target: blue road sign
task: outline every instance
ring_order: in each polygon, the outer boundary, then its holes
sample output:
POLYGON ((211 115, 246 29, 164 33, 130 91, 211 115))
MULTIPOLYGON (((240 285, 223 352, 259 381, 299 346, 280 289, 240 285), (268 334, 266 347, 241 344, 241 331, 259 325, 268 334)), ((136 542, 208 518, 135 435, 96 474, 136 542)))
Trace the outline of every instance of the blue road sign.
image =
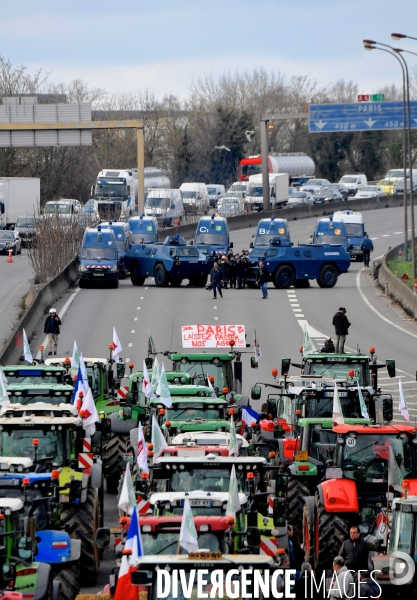
MULTIPOLYGON (((313 104, 309 105, 309 133, 352 131, 391 130, 398 130, 403 128, 403 102, 358 102, 360 103, 338 104, 313 104)), ((411 128, 417 128, 417 101, 410 101, 411 128)))

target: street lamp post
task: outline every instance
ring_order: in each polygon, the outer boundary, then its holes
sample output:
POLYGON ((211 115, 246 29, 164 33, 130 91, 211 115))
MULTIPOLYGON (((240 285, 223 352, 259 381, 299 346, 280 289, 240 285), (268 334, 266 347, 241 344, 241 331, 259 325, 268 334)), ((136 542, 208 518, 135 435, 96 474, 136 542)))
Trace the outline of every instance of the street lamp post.
POLYGON ((403 86, 403 163, 404 185, 403 197, 404 213, 404 261, 408 260, 408 227, 407 204, 406 176, 407 162, 407 153, 406 130, 406 81, 405 70, 402 62, 397 54, 390 50, 388 50, 375 46, 376 42, 372 40, 363 40, 364 48, 369 51, 372 50, 379 50, 387 53, 396 58, 400 65, 402 70, 403 86))

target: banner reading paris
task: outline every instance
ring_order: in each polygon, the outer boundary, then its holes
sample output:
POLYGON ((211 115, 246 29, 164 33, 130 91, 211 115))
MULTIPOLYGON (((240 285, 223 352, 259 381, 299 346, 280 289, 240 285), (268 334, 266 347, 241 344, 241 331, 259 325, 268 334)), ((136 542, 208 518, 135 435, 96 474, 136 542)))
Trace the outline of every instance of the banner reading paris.
POLYGON ((244 325, 203 325, 199 324, 195 325, 182 326, 182 344, 183 348, 224 348, 229 347, 232 340, 234 348, 246 348, 245 329, 244 325))

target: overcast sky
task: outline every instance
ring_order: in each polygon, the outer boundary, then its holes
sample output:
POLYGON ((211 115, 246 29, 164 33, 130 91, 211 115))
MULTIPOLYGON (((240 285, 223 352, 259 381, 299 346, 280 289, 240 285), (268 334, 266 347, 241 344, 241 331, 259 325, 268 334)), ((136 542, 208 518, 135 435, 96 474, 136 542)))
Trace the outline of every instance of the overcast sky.
MULTIPOLYGON (((110 91, 136 92, 147 88, 160 97, 170 93, 186 98, 190 79, 198 77, 261 67, 288 75, 308 75, 322 85, 341 79, 357 81, 361 93, 373 92, 386 84, 401 84, 399 64, 383 52, 364 52, 362 44, 363 37, 391 44, 390 33, 396 31, 417 37, 417 2, 413 0, 85 0, 58 1, 54 0, 3 0, 0 53, 14 64, 26 65, 32 70, 39 68, 52 72, 50 80, 57 83, 79 78, 110 91)), ((401 47, 417 52, 417 42, 405 40, 401 47)), ((408 56, 410 67, 417 65, 417 57, 408 56)))

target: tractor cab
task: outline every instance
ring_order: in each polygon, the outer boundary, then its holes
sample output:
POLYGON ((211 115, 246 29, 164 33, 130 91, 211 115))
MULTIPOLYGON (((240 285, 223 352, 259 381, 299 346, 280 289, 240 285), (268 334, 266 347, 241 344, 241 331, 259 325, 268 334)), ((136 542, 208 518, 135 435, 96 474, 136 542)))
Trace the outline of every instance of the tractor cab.
POLYGON ((26 385, 37 385, 62 384, 71 383, 71 378, 64 367, 38 364, 39 365, 8 365, 1 367, 9 385, 19 384, 26 385))
POLYGON ((73 385, 55 384, 48 384, 44 383, 40 385, 16 384, 6 385, 6 390, 11 404, 30 405, 37 403, 43 403, 57 405, 71 403, 74 390, 73 385))
POLYGON ((229 410, 225 400, 198 396, 190 397, 185 397, 171 396, 172 406, 164 410, 164 414, 160 416, 160 426, 167 439, 170 439, 173 435, 189 431, 229 431, 230 423, 227 419, 229 410))
MULTIPOLYGON (((172 446, 192 448, 196 450, 201 447, 210 447, 214 453, 224 448, 228 450, 231 436, 230 432, 206 431, 200 432, 188 432, 175 435, 171 441, 172 446)), ((250 445, 247 439, 243 436, 239 434, 236 434, 236 438, 239 450, 239 456, 248 456, 248 449, 250 445)))

